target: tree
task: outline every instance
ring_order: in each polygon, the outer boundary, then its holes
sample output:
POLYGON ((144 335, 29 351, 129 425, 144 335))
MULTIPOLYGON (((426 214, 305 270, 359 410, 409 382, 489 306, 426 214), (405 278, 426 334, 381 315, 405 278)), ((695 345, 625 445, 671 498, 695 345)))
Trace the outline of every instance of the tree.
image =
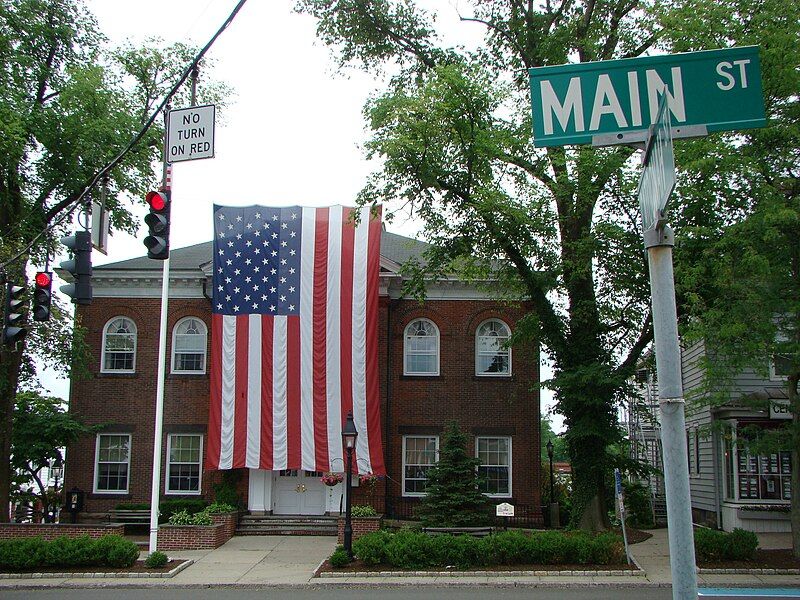
POLYGON ((569 458, 565 442, 563 437, 553 431, 552 426, 552 420, 549 414, 542 414, 540 422, 540 457, 543 462, 547 462, 549 459, 546 446, 549 440, 553 445, 553 460, 557 462, 569 461, 569 458))
MULTIPOLYGON (((624 0, 527 3, 518 0, 476 1, 461 22, 485 28, 485 45, 475 50, 443 47, 436 34, 434 17, 408 0, 298 0, 298 9, 319 18, 318 37, 338 50, 341 66, 351 64, 375 73, 385 69, 393 73, 386 89, 369 102, 364 110, 372 134, 366 153, 381 158, 381 167, 359 196, 362 203, 393 202, 423 218, 426 237, 436 245, 427 256, 426 275, 457 269, 464 276, 493 280, 493 290, 504 289, 510 297, 526 297, 530 313, 515 333, 515 340, 540 340, 555 366, 556 412, 563 415, 567 429, 565 437, 574 475, 572 525, 595 530, 607 527, 606 482, 613 466, 629 471, 625 458, 608 451, 620 441, 616 410, 643 351, 652 341, 648 282, 640 234, 635 189, 638 172, 630 147, 599 149, 585 147, 536 149, 532 142, 527 68, 638 56, 650 50, 708 49, 759 36, 775 40, 794 29, 796 9, 784 0, 760 1, 758 15, 741 2, 694 1, 654 3, 624 0), (780 18, 769 22, 761 11, 769 4, 766 14, 780 18)), ((709 183, 719 180, 720 170, 734 163, 741 136, 717 136, 692 146, 725 153, 727 163, 690 163, 695 173, 704 168, 717 175, 697 180, 693 192, 675 205, 679 225, 684 215, 707 215, 710 206, 742 206, 731 194, 718 198, 709 183)), ((424 271, 417 269, 416 292, 422 289, 424 271)), ((780 68, 764 76, 779 80, 780 68)))
POLYGON ((94 428, 86 426, 67 412, 62 399, 54 397, 46 397, 34 392, 22 392, 17 395, 13 416, 14 420, 12 446, 11 467, 20 480, 25 481, 33 480, 37 485, 42 505, 46 508, 50 505, 47 482, 40 479, 41 469, 56 464, 63 464, 62 448, 73 442, 81 435, 93 432, 94 428))
MULTIPOLYGON (((101 169, 123 150, 194 57, 194 49, 179 43, 165 48, 159 40, 150 40, 145 48, 124 47, 108 50, 94 20, 81 1, 37 0, 5 0, 0 3, 0 169, 0 259, 9 280, 24 286, 28 265, 42 265, 57 252, 59 238, 69 230, 80 196, 92 185, 101 169)), ((54 311, 57 319, 32 329, 26 341, 13 348, 2 347, 0 356, 0 506, 8 506, 11 476, 10 461, 14 399, 20 383, 35 386, 34 358, 63 370, 69 370, 82 347, 72 345, 70 324, 68 311, 54 311)), ((162 129, 154 125, 106 176, 106 205, 111 211, 111 227, 134 233, 138 227, 127 207, 132 198, 142 201, 146 189, 155 182, 154 162, 160 159, 162 129)), ((224 86, 211 83, 202 88, 203 102, 225 98, 224 86)), ((0 523, 8 520, 7 510, 1 510, 0 523)))
POLYGON ((417 512, 425 526, 451 527, 477 526, 486 524, 489 514, 489 500, 480 490, 481 480, 476 474, 481 462, 467 453, 466 447, 467 439, 456 422, 451 422, 444 435, 438 463, 427 471, 426 493, 417 512))

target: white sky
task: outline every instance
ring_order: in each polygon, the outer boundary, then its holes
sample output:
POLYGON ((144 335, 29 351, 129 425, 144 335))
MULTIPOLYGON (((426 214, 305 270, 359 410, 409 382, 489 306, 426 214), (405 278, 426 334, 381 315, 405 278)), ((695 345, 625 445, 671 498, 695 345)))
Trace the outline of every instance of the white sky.
MULTIPOLYGON (((380 81, 352 69, 345 75, 337 73, 331 51, 316 39, 314 18, 292 13, 293 0, 250 0, 206 55, 217 62, 210 76, 226 82, 236 92, 215 131, 215 158, 178 163, 173 166, 171 234, 171 247, 178 248, 212 239, 212 204, 310 205, 353 204, 356 195, 378 163, 366 161, 362 147, 368 137, 361 110, 370 94, 381 87, 380 81)), ((114 45, 127 39, 138 45, 155 35, 168 42, 183 41, 200 47, 206 43, 235 6, 237 0, 87 0, 102 30, 114 45)), ((435 10, 448 45, 480 43, 483 32, 478 25, 458 22, 457 0, 428 0, 423 3, 435 10)), ((117 233, 110 238, 108 257, 94 251, 93 262, 98 265, 144 255, 144 222, 137 238, 117 233)), ((421 229, 412 219, 395 219, 388 230, 412 237, 421 229)), ((67 397, 68 385, 45 373, 44 382, 55 394, 67 397)), ((134 212, 143 217, 146 212, 143 205, 136 205, 134 212)), ((552 394, 542 391, 543 409, 552 394)), ((549 377, 549 370, 543 370, 543 377, 549 377)))

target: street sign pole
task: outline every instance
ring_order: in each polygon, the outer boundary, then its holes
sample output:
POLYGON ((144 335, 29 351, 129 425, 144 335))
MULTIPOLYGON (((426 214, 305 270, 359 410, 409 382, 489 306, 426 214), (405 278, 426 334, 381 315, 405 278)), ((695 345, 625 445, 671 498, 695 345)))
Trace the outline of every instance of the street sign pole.
POLYGON ((645 163, 639 186, 639 199, 642 215, 645 247, 647 251, 650 277, 652 314, 658 383, 662 446, 673 596, 674 600, 697 600, 697 584, 687 450, 685 442, 685 403, 682 390, 681 357, 678 337, 672 253, 674 233, 665 223, 666 207, 675 182, 675 170, 672 146, 670 111, 666 109, 667 93, 662 96, 658 120, 652 126, 645 153, 645 163))

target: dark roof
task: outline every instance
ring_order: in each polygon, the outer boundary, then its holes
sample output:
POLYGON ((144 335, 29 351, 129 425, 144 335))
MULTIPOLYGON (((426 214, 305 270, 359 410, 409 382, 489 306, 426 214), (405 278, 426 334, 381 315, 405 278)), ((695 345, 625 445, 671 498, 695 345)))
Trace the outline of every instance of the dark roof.
MULTIPOLYGON (((401 265, 411 258, 418 258, 422 263, 422 254, 430 245, 424 242, 385 231, 381 232, 381 255, 401 265)), ((170 269, 175 270, 195 270, 212 259, 212 242, 204 242, 187 247, 174 249, 170 252, 170 269)), ((115 270, 162 270, 162 261, 150 259, 145 256, 93 267, 94 271, 115 270)))

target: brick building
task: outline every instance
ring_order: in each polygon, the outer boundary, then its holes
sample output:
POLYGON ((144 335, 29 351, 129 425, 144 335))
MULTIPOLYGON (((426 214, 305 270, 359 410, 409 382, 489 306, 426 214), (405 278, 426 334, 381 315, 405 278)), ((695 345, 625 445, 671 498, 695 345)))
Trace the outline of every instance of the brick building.
MULTIPOLYGON (((382 428, 388 478, 355 490, 354 503, 372 503, 379 511, 399 515, 408 514, 424 492, 426 469, 434 462, 445 424, 454 419, 469 434, 469 451, 480 458, 491 497, 517 505, 518 512, 540 521, 539 474, 539 348, 504 348, 500 342, 513 331, 524 309, 491 299, 483 288, 454 278, 430 282, 425 304, 401 297, 402 279, 400 267, 409 257, 421 257, 426 244, 383 231, 381 245, 379 347, 382 428)), ((94 268, 92 304, 77 309, 90 351, 89 378, 72 381, 70 411, 86 423, 103 426, 96 436, 83 438, 68 448, 65 489, 76 487, 86 492, 85 511, 103 514, 123 502, 150 502, 162 262, 138 258, 94 268)), ((211 242, 171 251, 171 264, 161 489, 162 498, 199 497, 214 499, 214 486, 222 481, 222 473, 204 471, 203 458, 209 407, 211 242)), ((338 513, 343 486, 324 487, 320 473, 240 469, 227 480, 234 480, 244 505, 253 513, 308 514, 338 513)))

